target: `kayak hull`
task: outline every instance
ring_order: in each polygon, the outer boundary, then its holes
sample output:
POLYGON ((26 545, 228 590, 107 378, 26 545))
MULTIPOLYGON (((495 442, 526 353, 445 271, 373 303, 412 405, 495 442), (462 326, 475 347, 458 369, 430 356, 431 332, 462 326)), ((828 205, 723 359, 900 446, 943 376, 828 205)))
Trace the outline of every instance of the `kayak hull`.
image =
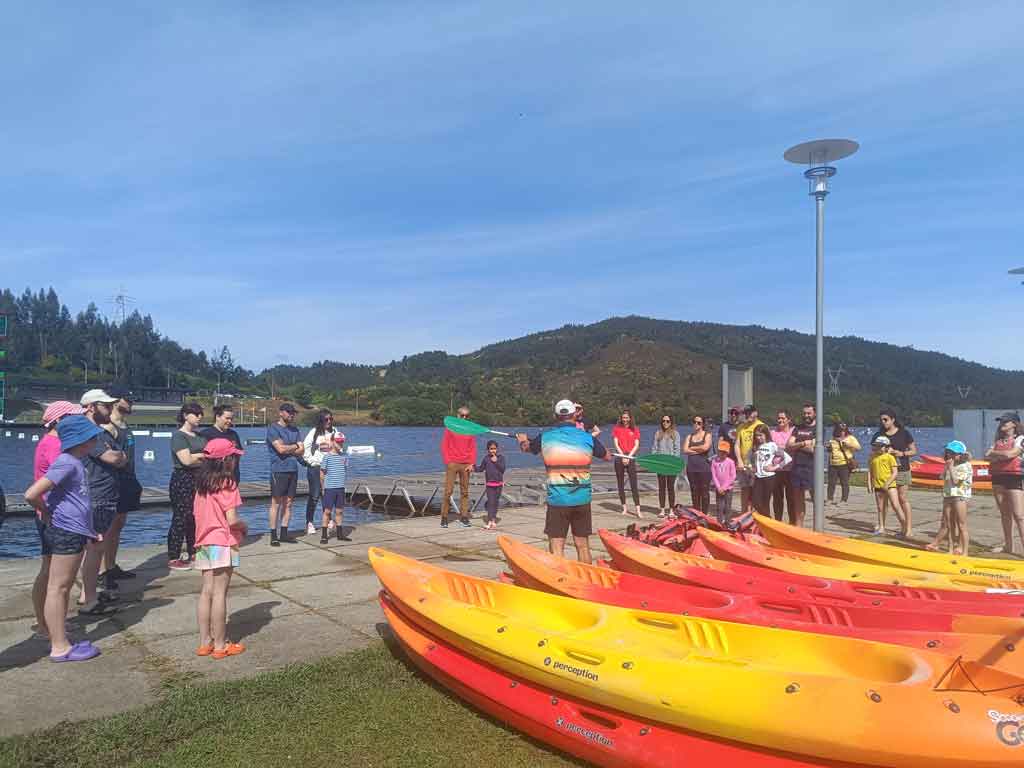
POLYGON ((520 586, 626 608, 634 608, 785 629, 892 643, 914 648, 928 649, 979 661, 1017 675, 1024 675, 1024 622, 1011 618, 930 612, 891 610, 858 606, 825 606, 798 599, 776 599, 733 594, 661 581, 564 559, 505 536, 500 536, 498 542, 520 586))
POLYGON ((547 688, 612 709, 707 736, 814 758, 878 766, 952 768, 995 765, 1017 757, 997 737, 993 711, 1001 722, 1024 723, 1024 679, 970 661, 899 646, 600 605, 472 577, 371 547, 368 555, 379 580, 403 612, 425 630, 483 662, 547 688))
MULTIPOLYGON (((1024 589, 1024 582, 992 579, 970 574, 959 576, 881 566, 777 548, 702 529, 699 534, 714 558, 749 565, 816 577, 862 582, 883 583, 905 586, 916 586, 983 594, 986 589, 1008 588, 1018 590, 1024 589)), ((999 595, 985 595, 987 599, 1001 599, 999 595)))
POLYGON ((694 557, 670 550, 650 546, 604 529, 598 533, 616 569, 661 580, 719 590, 730 593, 748 594, 777 599, 797 598, 824 605, 853 605, 907 611, 936 611, 1004 616, 1017 618, 1024 617, 1024 595, 990 595, 979 592, 959 591, 853 581, 792 573, 733 562, 694 557))
POLYGON ((965 579, 977 576, 987 583, 996 580, 1024 580, 1024 564, 1017 561, 993 558, 981 558, 955 555, 825 534, 786 524, 761 515, 754 515, 760 530, 772 546, 805 554, 818 555, 872 565, 950 575, 965 579))
POLYGON ((831 762, 809 761, 779 753, 750 749, 725 741, 707 738, 663 726, 651 720, 643 720, 578 699, 566 697, 521 678, 512 676, 478 660, 428 633, 406 617, 387 594, 382 591, 380 599, 385 618, 409 659, 420 671, 477 709, 544 744, 603 768, 662 768, 685 761, 689 764, 714 763, 772 768, 801 768, 805 766, 836 766, 831 762))

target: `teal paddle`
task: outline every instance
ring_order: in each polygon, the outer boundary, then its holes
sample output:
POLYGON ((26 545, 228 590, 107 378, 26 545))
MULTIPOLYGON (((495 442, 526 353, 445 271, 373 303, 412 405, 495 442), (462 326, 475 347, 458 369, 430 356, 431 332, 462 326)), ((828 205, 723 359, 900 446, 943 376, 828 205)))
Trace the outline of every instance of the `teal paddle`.
POLYGON ((657 453, 632 457, 618 453, 613 453, 614 456, 631 459, 640 467, 656 474, 673 476, 681 473, 684 467, 683 459, 677 456, 657 453))
POLYGON ((451 416, 446 416, 443 420, 445 428, 456 434, 468 436, 479 436, 487 434, 494 434, 515 439, 515 436, 509 433, 494 430, 469 420, 451 416))

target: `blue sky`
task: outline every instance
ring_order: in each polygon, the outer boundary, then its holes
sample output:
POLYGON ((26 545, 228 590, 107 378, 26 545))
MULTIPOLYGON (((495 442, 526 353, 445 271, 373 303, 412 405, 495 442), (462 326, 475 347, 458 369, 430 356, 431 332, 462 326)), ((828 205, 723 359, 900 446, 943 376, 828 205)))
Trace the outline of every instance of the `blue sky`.
POLYGON ((1023 286, 1005 270, 1024 264, 1019 245, 1024 188, 1020 128, 1024 115, 1024 5, 1017 3, 431 3, 180 3, 168 4, 14 4, 5 8, 0 83, 3 92, 0 261, 11 289, 52 284, 75 312, 92 299, 104 309, 120 283, 164 333, 200 350, 226 344, 247 367, 321 359, 378 362, 432 348, 460 352, 524 333, 626 313, 814 330, 813 207, 799 168, 781 160, 787 146, 816 137, 850 137, 861 142, 861 152, 841 163, 827 205, 827 331, 934 349, 1004 367, 1019 368, 1023 286))

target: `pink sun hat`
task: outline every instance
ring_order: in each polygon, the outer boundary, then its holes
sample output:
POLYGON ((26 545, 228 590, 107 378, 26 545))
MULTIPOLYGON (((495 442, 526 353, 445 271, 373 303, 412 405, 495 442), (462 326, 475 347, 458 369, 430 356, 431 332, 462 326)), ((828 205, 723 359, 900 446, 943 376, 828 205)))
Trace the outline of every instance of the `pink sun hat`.
POLYGON ((54 401, 48 405, 43 415, 42 422, 45 427, 50 427, 56 422, 65 416, 70 415, 79 415, 84 413, 84 410, 78 405, 68 401, 54 401))

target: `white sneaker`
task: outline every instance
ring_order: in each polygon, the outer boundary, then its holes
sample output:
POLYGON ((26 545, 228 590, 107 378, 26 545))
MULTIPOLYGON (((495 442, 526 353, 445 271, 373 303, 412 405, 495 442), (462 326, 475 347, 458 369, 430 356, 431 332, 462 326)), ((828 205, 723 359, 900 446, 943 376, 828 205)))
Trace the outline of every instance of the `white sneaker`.
POLYGON ((307 527, 306 531, 307 535, 313 535, 318 531, 315 527, 312 522, 307 523, 307 527))

